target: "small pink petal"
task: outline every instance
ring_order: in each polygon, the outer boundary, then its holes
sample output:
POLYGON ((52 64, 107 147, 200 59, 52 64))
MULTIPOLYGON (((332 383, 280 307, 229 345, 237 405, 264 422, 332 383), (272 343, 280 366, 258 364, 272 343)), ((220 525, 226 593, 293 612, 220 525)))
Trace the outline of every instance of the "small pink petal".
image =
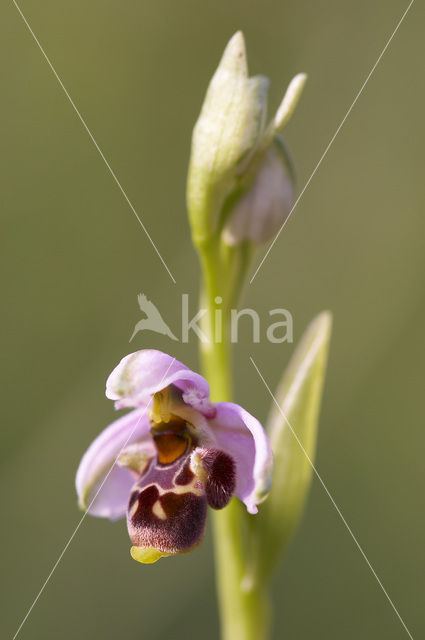
POLYGON ((181 390, 186 397, 189 404, 195 403, 198 410, 209 415, 213 414, 212 406, 209 402, 209 385, 203 377, 189 369, 179 361, 169 355, 156 350, 141 350, 124 357, 110 375, 106 385, 106 394, 108 398, 116 401, 116 408, 133 407, 143 406, 149 402, 153 394, 167 387, 172 384, 181 390))
POLYGON ((123 447, 135 442, 139 442, 149 455, 154 455, 154 447, 150 434, 150 426, 146 407, 131 412, 115 421, 104 430, 91 444, 81 460, 76 476, 76 487, 80 505, 92 515, 109 518, 115 520, 125 516, 130 492, 135 481, 134 475, 129 469, 119 466, 116 462, 118 456, 123 447))
POLYGON ((232 456, 236 464, 236 486, 235 493, 245 504, 249 513, 258 513, 257 505, 264 500, 270 488, 273 468, 273 459, 269 441, 262 426, 259 421, 237 404, 229 403, 216 403, 215 406, 217 411, 215 419, 210 422, 217 442, 217 446, 225 452, 232 456))

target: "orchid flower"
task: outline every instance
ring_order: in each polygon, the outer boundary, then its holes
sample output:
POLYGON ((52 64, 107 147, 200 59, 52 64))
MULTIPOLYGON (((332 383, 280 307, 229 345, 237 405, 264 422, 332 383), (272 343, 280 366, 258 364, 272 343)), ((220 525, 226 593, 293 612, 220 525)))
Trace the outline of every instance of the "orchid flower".
POLYGON ((127 514, 127 526, 132 543, 131 556, 140 562, 151 563, 162 557, 187 552, 198 546, 204 535, 208 505, 215 509, 222 509, 235 494, 245 505, 250 515, 258 512, 257 506, 266 496, 271 485, 272 455, 269 441, 260 423, 239 405, 226 402, 211 403, 209 397, 209 385, 204 378, 167 354, 154 350, 142 350, 125 356, 107 379, 106 396, 114 401, 117 409, 132 407, 132 411, 112 423, 92 443, 82 458, 76 477, 76 485, 80 506, 92 515, 116 520, 127 514))

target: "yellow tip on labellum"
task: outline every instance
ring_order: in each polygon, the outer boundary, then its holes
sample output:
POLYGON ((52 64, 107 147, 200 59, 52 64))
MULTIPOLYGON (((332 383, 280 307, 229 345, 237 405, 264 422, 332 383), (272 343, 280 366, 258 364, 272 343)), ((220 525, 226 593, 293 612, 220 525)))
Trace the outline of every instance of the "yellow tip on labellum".
POLYGON ((146 548, 134 546, 132 546, 130 552, 133 559, 141 563, 146 564, 151 564, 156 562, 162 557, 167 557, 173 555, 173 554, 161 551, 155 548, 151 547, 146 548))

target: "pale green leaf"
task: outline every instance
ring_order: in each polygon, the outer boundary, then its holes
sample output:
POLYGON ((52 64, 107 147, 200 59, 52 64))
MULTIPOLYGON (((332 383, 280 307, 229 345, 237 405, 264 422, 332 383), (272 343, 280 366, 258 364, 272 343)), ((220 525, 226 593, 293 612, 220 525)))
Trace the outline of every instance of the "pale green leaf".
POLYGON ((328 312, 322 312, 308 327, 290 362, 273 399, 267 427, 273 450, 275 467, 272 489, 268 498, 255 519, 253 533, 253 579, 265 579, 270 575, 287 546, 299 522, 308 492, 313 472, 318 422, 332 322, 332 315, 328 312))

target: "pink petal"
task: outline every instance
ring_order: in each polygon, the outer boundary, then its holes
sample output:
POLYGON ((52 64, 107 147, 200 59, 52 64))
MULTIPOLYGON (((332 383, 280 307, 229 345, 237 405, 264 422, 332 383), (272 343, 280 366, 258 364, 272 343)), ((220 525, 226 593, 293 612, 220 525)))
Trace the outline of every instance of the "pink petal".
POLYGON ((124 357, 110 375, 107 381, 106 390, 107 397, 116 401, 115 408, 136 407, 147 404, 153 394, 172 384, 183 391, 183 398, 185 402, 191 405, 210 418, 214 415, 214 409, 209 400, 209 385, 203 377, 189 369, 175 358, 156 350, 141 350, 124 357))
POLYGON ((270 488, 273 468, 273 459, 269 441, 261 424, 250 414, 237 404, 229 403, 215 403, 217 413, 215 419, 209 421, 214 433, 218 447, 233 457, 236 464, 236 486, 235 493, 245 504, 249 513, 258 513, 257 505, 264 500, 270 488))
POLYGON ((152 456, 154 452, 154 446, 150 434, 150 426, 148 418, 148 409, 145 407, 131 412, 115 421, 104 430, 91 444, 81 460, 76 476, 76 487, 80 506, 92 515, 109 518, 115 520, 125 516, 131 489, 135 481, 133 473, 126 468, 118 466, 115 462, 122 448, 137 441, 152 456))

